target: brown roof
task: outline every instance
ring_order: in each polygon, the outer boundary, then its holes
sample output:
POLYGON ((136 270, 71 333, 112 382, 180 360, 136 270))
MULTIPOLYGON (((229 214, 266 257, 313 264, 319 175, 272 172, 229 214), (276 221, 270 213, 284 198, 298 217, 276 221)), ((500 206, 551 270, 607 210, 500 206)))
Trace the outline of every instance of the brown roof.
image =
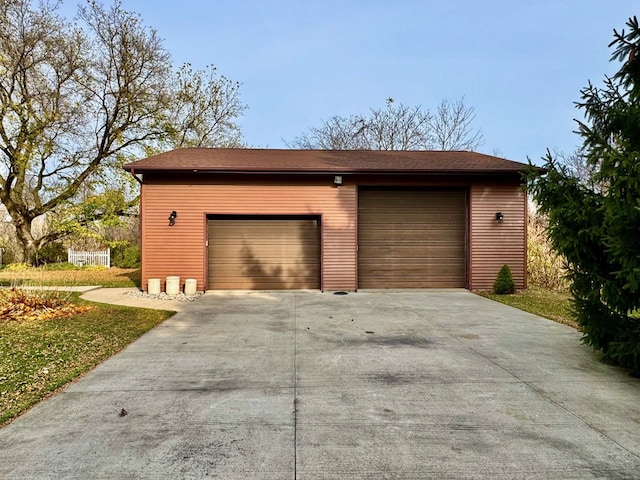
POLYGON ((153 171, 186 171, 230 173, 402 173, 512 173, 525 172, 529 165, 488 155, 465 151, 383 151, 361 150, 311 150, 216 148, 181 148, 124 165, 125 170, 137 173, 153 171))

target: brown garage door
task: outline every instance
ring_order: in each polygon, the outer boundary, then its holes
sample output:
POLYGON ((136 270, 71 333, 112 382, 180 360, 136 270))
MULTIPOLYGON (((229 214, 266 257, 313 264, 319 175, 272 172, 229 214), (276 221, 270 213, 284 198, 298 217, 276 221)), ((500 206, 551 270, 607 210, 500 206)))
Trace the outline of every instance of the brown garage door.
POLYGON ((233 217, 226 216, 208 218, 208 288, 213 289, 320 289, 320 264, 319 217, 233 217))
POLYGON ((359 288, 457 288, 466 286, 466 190, 399 190, 361 189, 359 193, 358 232, 358 264, 359 288))

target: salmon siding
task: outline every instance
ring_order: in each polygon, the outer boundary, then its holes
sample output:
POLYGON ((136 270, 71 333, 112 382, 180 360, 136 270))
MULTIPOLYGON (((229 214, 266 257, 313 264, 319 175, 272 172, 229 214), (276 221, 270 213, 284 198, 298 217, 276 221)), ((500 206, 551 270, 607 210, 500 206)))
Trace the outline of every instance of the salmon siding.
MULTIPOLYGON (((384 288, 386 277, 394 287, 394 278, 404 276, 403 267, 419 274, 419 267, 398 250, 409 252, 432 251, 419 261, 434 274, 425 273, 426 283, 407 283, 406 286, 461 286, 474 289, 490 289, 500 267, 509 264, 519 289, 526 286, 526 197, 520 185, 520 178, 527 165, 469 152, 397 152, 359 152, 217 149, 186 149, 173 151, 126 165, 125 169, 141 177, 142 287, 146 289, 149 278, 161 278, 162 290, 167 276, 180 276, 182 286, 187 278, 196 279, 198 291, 217 285, 236 285, 240 288, 298 288, 306 285, 324 290, 354 290, 372 285, 384 288), (398 201, 396 191, 416 192, 416 202, 464 202, 451 210, 447 204, 408 209, 406 215, 392 212, 393 217, 403 216, 410 220, 391 227, 408 230, 397 235, 379 235, 380 241, 400 244, 365 249, 365 255, 396 255, 398 260, 379 267, 375 263, 358 261, 359 197, 377 189, 383 196, 377 200, 383 206, 387 194, 390 204, 398 201), (295 236, 285 234, 295 220, 317 225, 317 241, 297 246, 295 236), (412 218, 418 219, 423 232, 417 237, 410 232, 412 218), (247 224, 250 231, 233 233, 233 225, 247 224), (430 237, 424 246, 412 247, 415 238, 430 237), (212 249, 211 241, 228 242, 230 251, 217 244, 212 249), (177 216, 174 224, 169 226, 168 216, 175 210, 177 216), (369 282, 380 268, 383 276, 376 282, 369 282), (500 223, 494 216, 499 210, 504 216, 500 223), (336 174, 343 178, 340 185, 334 184, 336 174), (265 228, 265 239, 261 243, 259 231, 265 228), (298 156, 301 160, 298 171, 293 166, 298 156), (443 223, 430 229, 428 221, 443 223), (437 285, 438 274, 447 281, 437 285), (404 161, 404 168, 390 168, 404 161), (445 230, 458 230, 452 237, 445 230), (456 270, 450 276, 446 269, 456 270)), ((365 229, 384 230, 385 219, 381 212, 380 222, 370 218, 364 219, 365 229)), ((307 228, 306 237, 316 234, 307 228)))
POLYGON ((526 233, 527 195, 520 185, 492 184, 494 185, 476 185, 471 187, 470 204, 470 283, 469 288, 473 290, 484 290, 491 289, 501 267, 505 264, 509 265, 517 288, 526 288, 526 233), (503 215, 502 221, 497 221, 495 216, 498 211, 503 215))
POLYGON ((167 179, 144 183, 142 190, 142 201, 145 208, 142 215, 142 275, 143 287, 148 278, 164 278, 168 275, 179 275, 183 278, 195 278, 199 289, 208 288, 207 247, 207 216, 235 216, 316 216, 320 218, 322 288, 326 290, 341 289, 355 290, 356 212, 356 186, 332 187, 308 180, 300 184, 283 184, 267 185, 264 178, 259 184, 249 180, 238 179, 232 184, 197 183, 197 178, 188 184, 167 179), (167 215, 174 210, 179 213, 174 226, 168 226, 167 215))

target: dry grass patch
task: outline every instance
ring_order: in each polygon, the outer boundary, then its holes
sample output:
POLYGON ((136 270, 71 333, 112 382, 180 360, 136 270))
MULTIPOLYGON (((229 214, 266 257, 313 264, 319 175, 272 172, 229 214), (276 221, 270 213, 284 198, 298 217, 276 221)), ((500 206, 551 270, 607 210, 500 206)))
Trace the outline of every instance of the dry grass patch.
POLYGON ((10 286, 15 285, 22 285, 53 286, 96 285, 106 287, 140 287, 140 269, 104 268, 96 268, 86 267, 81 268, 58 270, 49 270, 45 268, 28 268, 19 270, 7 269, 0 270, 0 285, 10 286))

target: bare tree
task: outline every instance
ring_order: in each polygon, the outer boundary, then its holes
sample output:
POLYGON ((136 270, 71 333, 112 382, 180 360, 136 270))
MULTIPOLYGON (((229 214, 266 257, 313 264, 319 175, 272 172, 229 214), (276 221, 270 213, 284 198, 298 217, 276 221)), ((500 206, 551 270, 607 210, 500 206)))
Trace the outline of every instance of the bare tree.
POLYGON ((557 165, 557 168, 565 174, 570 176, 578 181, 578 183, 589 189, 599 193, 604 193, 608 183, 598 178, 597 173, 601 160, 594 161, 589 159, 583 148, 577 148, 573 152, 568 153, 558 150, 549 151, 548 154, 552 156, 557 165))
POLYGON ((347 117, 335 116, 326 121, 319 127, 313 127, 293 140, 290 146, 307 149, 334 149, 419 150, 433 149, 444 150, 473 150, 482 143, 482 135, 479 130, 473 130, 471 124, 475 118, 473 108, 465 106, 463 100, 454 102, 444 101, 440 104, 435 115, 419 106, 407 106, 388 97, 385 108, 371 109, 368 115, 356 115, 347 117))
POLYGON ((361 117, 362 128, 361 133, 365 139, 368 149, 383 150, 414 150, 428 148, 432 138, 430 130, 431 115, 417 106, 410 107, 400 103, 397 106, 392 98, 387 98, 385 109, 372 109, 369 118, 361 117))
POLYGON ((462 99, 454 101, 444 99, 438 106, 431 125, 433 132, 435 149, 442 150, 473 150, 479 147, 482 143, 482 132, 478 129, 473 129, 472 124, 475 119, 474 107, 467 107, 462 99))
MULTIPOLYGON (((107 7, 93 0, 78 9, 77 26, 58 14, 59 2, 20 0, 0 0, 0 200, 11 216, 25 261, 32 261, 41 246, 66 235, 84 221, 94 221, 101 217, 101 208, 95 208, 96 198, 108 190, 122 192, 120 165, 127 161, 162 149, 186 145, 238 145, 241 137, 235 119, 245 109, 239 99, 237 84, 215 74, 215 69, 196 71, 187 66, 174 76, 170 57, 155 30, 145 27, 138 15, 124 10, 119 0, 107 7), (47 233, 40 236, 33 231, 33 221, 44 214, 59 218, 59 222, 51 222, 47 233), (94 191, 89 209, 77 208, 83 201, 76 194, 84 184, 94 191), (83 219, 73 218, 76 211, 92 212, 83 219)), ((102 201, 103 206, 114 203, 112 194, 102 201)))
POLYGON ((347 117, 337 116, 333 116, 319 127, 310 128, 308 132, 304 133, 298 137, 292 142, 291 146, 298 148, 309 149, 341 150, 356 150, 368 148, 361 133, 363 125, 360 117, 354 116, 347 117))

